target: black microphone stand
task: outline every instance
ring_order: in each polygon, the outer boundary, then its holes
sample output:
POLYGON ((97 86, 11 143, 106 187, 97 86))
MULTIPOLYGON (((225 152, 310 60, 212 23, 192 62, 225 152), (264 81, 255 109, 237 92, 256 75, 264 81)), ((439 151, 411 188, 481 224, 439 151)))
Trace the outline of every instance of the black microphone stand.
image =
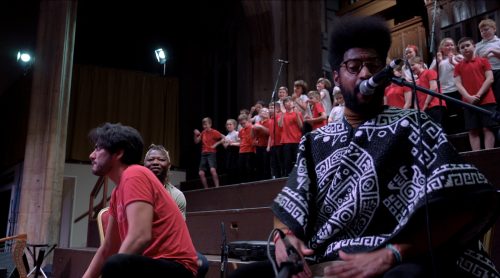
POLYGON ((221 257, 220 274, 220 278, 225 278, 225 275, 228 258, 228 248, 226 234, 225 229, 224 222, 221 222, 222 235, 221 252, 221 257))
POLYGON ((280 59, 278 59, 277 62, 280 63, 280 67, 279 68, 278 73, 274 87, 272 94, 271 101, 271 102, 275 102, 276 95, 276 91, 277 91, 280 78, 283 66, 283 65, 287 63, 288 62, 280 59))
POLYGON ((401 86, 406 86, 412 88, 414 88, 419 91, 437 98, 446 100, 455 104, 459 106, 479 112, 487 115, 491 117, 495 121, 500 122, 500 114, 496 111, 492 112, 485 109, 481 107, 465 102, 443 94, 437 93, 429 89, 418 86, 415 84, 407 81, 402 78, 392 77, 391 82, 401 86))
MULTIPOLYGON (((418 114, 417 121, 419 133, 418 147, 420 152, 424 153, 423 139, 423 134, 422 123, 420 115, 422 112, 420 109, 417 93, 417 87, 414 73, 410 64, 408 60, 405 60, 405 64, 409 70, 412 82, 407 82, 409 84, 412 91, 412 104, 414 103, 418 114)), ((425 214, 427 233, 428 252, 431 264, 433 276, 431 277, 437 277, 436 272, 436 265, 434 253, 432 249, 432 237, 430 225, 430 215, 428 199, 427 191, 425 189, 424 193, 425 207, 425 214)), ((427 179, 429 175, 429 170, 427 166, 428 165, 425 161, 426 159, 424 156, 424 184, 427 184, 427 179)), ((391 80, 397 78, 393 76, 391 80)), ((402 77, 401 80, 406 82, 402 77)), ((399 83, 393 81, 394 83, 399 84, 399 83)))
MULTIPOLYGON (((437 58, 437 55, 440 50, 438 48, 436 41, 435 31, 436 19, 437 0, 435 0, 434 3, 433 11, 432 24, 431 36, 430 43, 431 41, 430 50, 431 55, 435 57, 436 64, 437 80, 437 92, 441 92, 440 74, 439 69, 440 63, 437 58)), ((442 99, 440 99, 440 106, 442 106, 442 99)))
MULTIPOLYGON (((273 144, 276 144, 276 136, 277 120, 277 111, 281 111, 281 107, 277 108, 276 102, 276 91, 278 90, 278 86, 281 75, 282 69, 283 69, 283 65, 289 63, 286 61, 278 58, 277 62, 281 64, 280 65, 272 94, 271 99, 272 104, 273 102, 274 107, 274 111, 273 130, 272 138, 273 140, 273 144)), ((271 151, 271 156, 275 155, 271 151)), ((281 172, 281 168, 280 166, 280 170, 281 172)))

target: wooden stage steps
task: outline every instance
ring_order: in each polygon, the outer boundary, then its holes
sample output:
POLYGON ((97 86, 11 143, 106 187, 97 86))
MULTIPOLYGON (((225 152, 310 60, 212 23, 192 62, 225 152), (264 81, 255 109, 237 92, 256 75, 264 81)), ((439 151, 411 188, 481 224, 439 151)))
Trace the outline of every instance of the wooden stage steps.
MULTIPOLYGON (((207 277, 219 277, 220 259, 220 248, 222 240, 221 221, 225 224, 227 242, 243 240, 266 240, 273 227, 273 217, 270 206, 274 198, 286 182, 286 178, 270 180, 241 184, 224 186, 217 188, 202 189, 183 192, 187 200, 187 223, 196 249, 207 256, 210 262, 210 269, 207 277)), ((81 277, 92 256, 96 249, 74 249, 56 248, 54 258, 54 277, 81 277)), ((476 165, 492 184, 500 189, 500 147, 491 150, 473 151, 467 151, 460 153, 465 161, 476 165)), ((500 232, 494 232, 492 243, 492 258, 496 266, 500 266, 500 232)), ((228 267, 229 272, 244 262, 232 259, 228 267)), ((498 221, 495 227, 500 227, 500 221, 498 221)))

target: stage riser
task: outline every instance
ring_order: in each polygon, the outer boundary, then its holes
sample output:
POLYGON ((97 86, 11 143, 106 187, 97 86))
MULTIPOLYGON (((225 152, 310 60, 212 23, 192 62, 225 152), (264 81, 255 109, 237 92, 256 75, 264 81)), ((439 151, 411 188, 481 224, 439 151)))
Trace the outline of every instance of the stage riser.
POLYGON ((468 133, 464 132, 466 133, 461 133, 449 135, 447 137, 448 141, 453 145, 458 152, 462 152, 471 151, 471 149, 469 141, 468 133))
POLYGON ((467 162, 472 164, 476 166, 496 188, 500 190, 500 148, 494 148, 496 149, 476 151, 466 152, 461 153, 462 158, 467 162))
MULTIPOLYGON (((460 132, 462 133, 451 134, 447 136, 448 141, 453 145, 458 152, 466 152, 471 151, 471 148, 469 139, 468 132, 460 132)), ((496 127, 492 129, 493 132, 496 137, 495 147, 500 147, 500 127, 496 127)))
POLYGON ((97 249, 95 248, 79 249, 61 248, 57 248, 54 250, 53 273, 53 278, 81 278, 85 272, 91 261, 97 249))
POLYGON ((221 222, 224 222, 227 240, 227 242, 245 240, 258 240, 267 241, 269 234, 273 228, 273 215, 270 208, 257 208, 253 209, 236 210, 222 211, 200 212, 187 213, 187 224, 194 244, 197 250, 204 254, 219 255, 221 250, 222 234, 221 222))
POLYGON ((273 200, 284 186, 286 182, 286 178, 280 178, 282 179, 268 180, 243 184, 223 186, 216 188, 212 188, 205 190, 197 190, 185 192, 184 193, 187 203, 187 212, 219 210, 236 209, 263 207, 270 206, 273 200))

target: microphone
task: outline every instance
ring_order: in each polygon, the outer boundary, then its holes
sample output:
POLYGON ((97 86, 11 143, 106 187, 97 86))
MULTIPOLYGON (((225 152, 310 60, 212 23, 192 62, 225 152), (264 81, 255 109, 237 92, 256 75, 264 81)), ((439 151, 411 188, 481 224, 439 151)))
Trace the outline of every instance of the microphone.
POLYGON ((277 59, 277 62, 287 64, 289 63, 289 61, 280 59, 277 59))
POLYGON ((290 242, 285 234, 280 230, 278 230, 280 237, 283 241, 285 246, 288 257, 286 261, 281 263, 281 269, 276 278, 287 278, 299 273, 304 270, 304 265, 302 261, 302 258, 299 253, 295 248, 290 242))
POLYGON ((388 65, 383 69, 377 73, 375 74, 370 78, 361 82, 358 87, 360 93, 367 96, 369 95, 373 95, 375 91, 375 90, 380 84, 385 82, 385 81, 393 76, 393 71, 402 61, 402 59, 396 59, 391 61, 389 65, 388 65))

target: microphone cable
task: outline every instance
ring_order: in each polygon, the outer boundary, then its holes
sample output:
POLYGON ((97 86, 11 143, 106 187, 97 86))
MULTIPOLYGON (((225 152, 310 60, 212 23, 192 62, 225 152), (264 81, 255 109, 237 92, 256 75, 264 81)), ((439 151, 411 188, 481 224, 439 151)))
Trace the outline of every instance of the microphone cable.
POLYGON ((274 260, 276 259, 272 257, 270 249, 271 243, 271 242, 275 236, 276 232, 281 231, 280 229, 274 228, 269 235, 267 242, 266 255, 272 266, 275 277, 279 276, 278 275, 278 269, 277 262, 274 260))
MULTIPOLYGON (((427 242, 429 249, 429 254, 433 275, 433 277, 438 277, 436 272, 437 268, 432 245, 432 237, 430 219, 430 215, 427 188, 428 174, 429 170, 428 168, 428 164, 426 160, 425 151, 423 141, 424 132, 423 132, 421 116, 422 112, 420 109, 417 95, 416 84, 414 73, 407 59, 405 59, 405 65, 408 67, 412 81, 412 97, 414 101, 417 112, 417 122, 419 134, 418 147, 419 151, 422 156, 423 172, 423 187, 424 193, 425 215, 427 238, 427 242)), ((417 159, 418 162, 418 156, 417 159)))

